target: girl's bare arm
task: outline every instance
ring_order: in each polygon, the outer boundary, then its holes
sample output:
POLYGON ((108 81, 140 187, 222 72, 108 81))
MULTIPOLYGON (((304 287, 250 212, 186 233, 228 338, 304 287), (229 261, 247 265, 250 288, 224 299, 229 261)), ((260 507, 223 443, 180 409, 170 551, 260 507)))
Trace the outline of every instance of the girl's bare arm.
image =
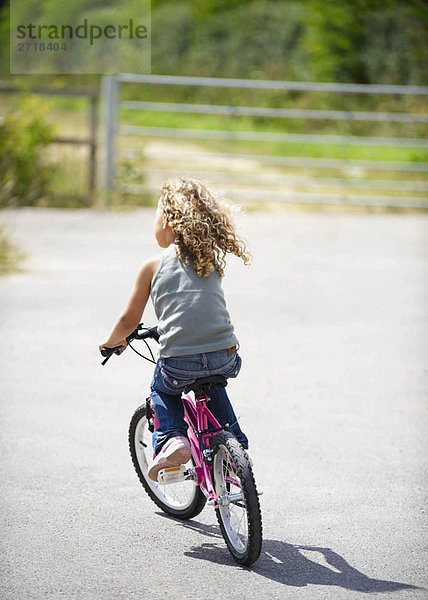
POLYGON ((159 267, 160 259, 155 259, 149 261, 142 266, 138 273, 134 287, 125 309, 116 322, 107 340, 100 345, 99 348, 120 346, 125 347, 127 343, 125 338, 134 330, 140 322, 141 318, 149 297, 151 282, 155 273, 159 267))

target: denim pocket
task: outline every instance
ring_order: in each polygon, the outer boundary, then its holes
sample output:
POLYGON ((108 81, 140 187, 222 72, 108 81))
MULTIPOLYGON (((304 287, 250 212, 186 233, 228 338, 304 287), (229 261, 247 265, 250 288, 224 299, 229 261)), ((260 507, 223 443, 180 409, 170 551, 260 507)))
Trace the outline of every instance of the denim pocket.
POLYGON ((224 367, 221 374, 228 378, 236 378, 239 373, 242 365, 242 361, 240 356, 236 352, 232 360, 227 363, 224 367))
POLYGON ((230 356, 226 353, 220 356, 216 355, 210 357, 208 354, 208 368, 211 374, 214 375, 220 374, 228 378, 233 378, 237 376, 241 368, 241 364, 242 362, 240 357, 236 352, 230 356))
POLYGON ((170 393, 175 394, 181 394, 182 390, 185 386, 190 384, 195 381, 196 377, 188 377, 179 376, 175 374, 168 371, 167 367, 162 366, 160 370, 163 385, 170 393))
POLYGON ((191 384, 197 379, 214 375, 222 375, 227 378, 235 378, 239 373, 242 363, 241 358, 236 351, 233 355, 229 356, 226 351, 207 353, 206 356, 207 363, 204 368, 201 355, 197 355, 189 357, 166 358, 160 366, 160 373, 163 385, 168 392, 172 394, 181 394, 184 387, 191 384))

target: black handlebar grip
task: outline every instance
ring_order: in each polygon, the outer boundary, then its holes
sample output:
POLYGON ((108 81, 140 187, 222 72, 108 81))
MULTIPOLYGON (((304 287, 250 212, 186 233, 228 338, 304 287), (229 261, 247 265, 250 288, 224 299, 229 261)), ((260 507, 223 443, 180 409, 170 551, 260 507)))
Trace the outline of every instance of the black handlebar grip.
MULTIPOLYGON (((127 342, 129 343, 135 339, 141 339, 154 338, 158 343, 159 339, 159 334, 156 326, 147 329, 140 333, 141 330, 144 329, 141 322, 136 329, 128 336, 126 338, 127 342)), ((106 347, 102 347, 100 351, 101 355, 106 359, 100 364, 105 365, 106 363, 113 354, 120 355, 123 351, 121 346, 117 346, 112 348, 106 347)))
POLYGON ((156 326, 149 328, 145 333, 144 338, 151 338, 155 340, 157 343, 159 340, 159 335, 158 331, 157 326, 156 326))
POLYGON ((121 346, 117 346, 112 348, 106 347, 102 347, 101 351, 101 355, 104 357, 108 357, 114 353, 118 354, 122 353, 120 352, 121 346))
POLYGON ((147 339, 152 338, 156 340, 158 343, 159 339, 159 334, 156 326, 144 330, 143 332, 138 331, 134 332, 134 338, 137 339, 147 339))

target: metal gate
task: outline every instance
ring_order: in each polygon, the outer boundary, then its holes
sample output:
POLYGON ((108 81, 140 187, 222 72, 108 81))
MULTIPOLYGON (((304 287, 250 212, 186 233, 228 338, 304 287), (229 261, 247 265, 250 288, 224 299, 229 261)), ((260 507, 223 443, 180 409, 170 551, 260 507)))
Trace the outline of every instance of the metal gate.
POLYGON ((242 117, 265 117, 283 122, 292 119, 389 123, 420 124, 423 128, 428 122, 428 114, 401 112, 322 110, 150 101, 120 101, 121 88, 126 84, 211 87, 262 90, 324 92, 331 94, 379 94, 387 96, 428 96, 428 87, 415 86, 347 84, 275 81, 148 75, 123 74, 103 77, 102 89, 105 111, 104 187, 109 192, 116 190, 131 194, 158 193, 161 182, 170 176, 193 175, 222 188, 230 198, 240 201, 262 202, 267 201, 312 204, 343 204, 369 206, 428 208, 428 162, 410 161, 350 159, 346 157, 351 146, 388 148, 399 147, 428 149, 428 140, 423 137, 372 137, 356 135, 337 135, 218 129, 205 129, 127 125, 121 123, 120 110, 208 115, 226 115, 238 119, 242 117), (270 146, 277 143, 341 146, 341 158, 283 155, 260 151, 242 152, 242 145, 255 142, 260 147, 266 142, 270 146), (118 165, 122 159, 133 160, 144 162, 145 182, 133 182, 117 176, 118 165), (209 146, 225 142, 240 142, 240 151, 220 151, 209 146), (155 140, 163 140, 163 147, 156 146, 155 140))

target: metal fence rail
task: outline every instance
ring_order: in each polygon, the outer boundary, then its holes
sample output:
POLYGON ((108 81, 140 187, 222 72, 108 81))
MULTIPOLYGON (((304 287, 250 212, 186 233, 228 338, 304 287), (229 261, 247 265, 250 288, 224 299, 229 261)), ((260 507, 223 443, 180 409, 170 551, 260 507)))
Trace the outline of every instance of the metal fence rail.
MULTIPOLYGON (((261 117, 275 119, 297 119, 357 122, 373 122, 419 124, 428 123, 428 114, 379 111, 354 111, 281 108, 143 101, 120 101, 120 85, 128 83, 150 85, 195 86, 246 89, 316 92, 428 96, 428 87, 418 86, 375 85, 249 80, 197 77, 122 74, 103 78, 103 91, 106 109, 106 129, 105 186, 108 191, 115 189, 115 168, 118 157, 135 158, 142 154, 129 146, 117 153, 117 136, 124 140, 137 136, 152 140, 159 139, 184 140, 225 141, 328 145, 372 147, 428 148, 428 140, 418 137, 386 137, 257 131, 245 131, 238 129, 200 129, 126 125, 120 123, 120 110, 207 115, 222 115, 230 117, 261 117)), ((266 175, 257 178, 252 172, 245 183, 262 184, 266 189, 242 190, 242 197, 263 199, 276 196, 282 201, 320 203, 339 202, 371 205, 388 206, 388 197, 392 206, 409 206, 428 207, 427 181, 405 181, 370 179, 355 182, 348 174, 353 170, 417 173, 428 173, 428 165, 423 163, 379 160, 355 160, 340 158, 320 158, 276 155, 213 152, 203 147, 196 153, 186 153, 192 162, 201 165, 195 175, 210 177, 209 161, 258 161, 260 169, 295 167, 308 170, 318 169, 339 170, 339 177, 282 177, 266 175), (368 193, 361 195, 349 194, 350 189, 398 192, 424 193, 425 197, 380 196, 368 193), (319 189, 319 193, 293 190, 280 195, 271 187, 279 183, 319 189), (331 186, 331 193, 326 193, 326 185, 331 186), (338 193, 337 186, 342 188, 342 194, 338 193)), ((176 144, 157 154, 155 149, 150 150, 151 159, 182 162, 187 150, 178 147, 176 144)), ((175 168, 151 165, 146 151, 145 168, 151 179, 176 172, 175 168)), ((243 180, 241 176, 232 177, 225 174, 223 178, 217 168, 216 179, 227 184, 243 180)), ((141 193, 141 186, 123 181, 123 189, 128 193, 141 193)), ((151 184, 150 180, 145 187, 149 191, 151 184)), ((231 188, 230 192, 233 196, 236 191, 231 188)))
POLYGON ((121 126, 118 132, 127 135, 154 137, 166 137, 196 139, 209 139, 239 141, 274 142, 295 143, 311 143, 331 145, 343 145, 389 147, 411 147, 428 148, 428 140, 413 138, 347 136, 310 134, 294 134, 263 132, 251 132, 232 130, 206 130, 159 127, 129 126, 121 126))
POLYGON ((428 95, 428 86, 385 85, 367 84, 347 84, 337 83, 281 81, 273 80, 262 80, 180 76, 125 74, 121 74, 117 76, 117 82, 191 86, 237 88, 295 91, 304 91, 346 93, 415 95, 428 95))
POLYGON ((125 101, 120 104, 121 108, 129 110, 143 110, 161 112, 169 112, 193 114, 213 114, 231 116, 247 116, 281 118, 289 119, 293 118, 300 119, 331 120, 362 121, 416 123, 428 123, 428 115, 386 112, 313 110, 309 109, 294 109, 259 107, 247 107, 220 105, 210 105, 175 103, 138 101, 125 101))

